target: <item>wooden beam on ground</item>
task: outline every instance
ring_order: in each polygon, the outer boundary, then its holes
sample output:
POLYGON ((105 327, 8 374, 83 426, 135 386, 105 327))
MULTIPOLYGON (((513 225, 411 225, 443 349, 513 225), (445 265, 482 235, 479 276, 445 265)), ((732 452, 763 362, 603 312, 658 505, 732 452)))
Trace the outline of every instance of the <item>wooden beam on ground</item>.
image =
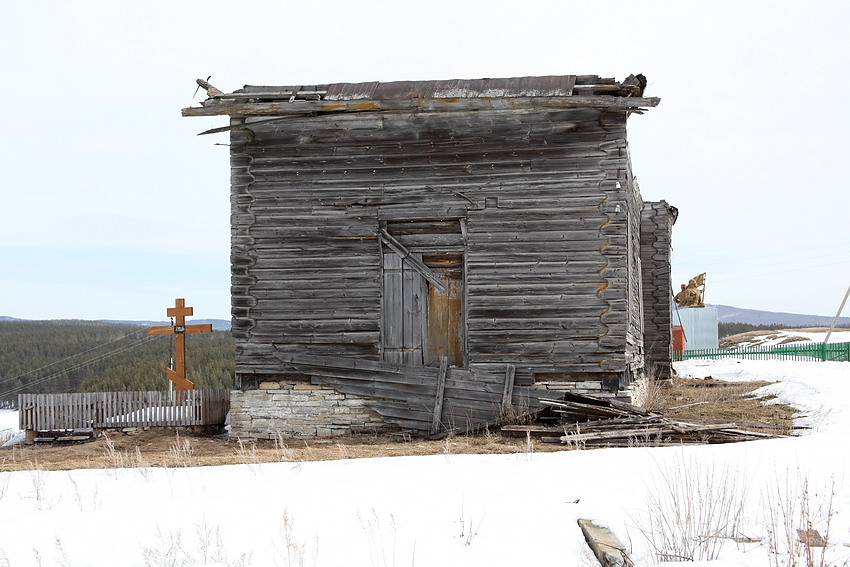
POLYGON ((628 556, 626 552, 626 548, 608 528, 595 525, 591 520, 583 519, 579 519, 578 523, 588 544, 603 567, 633 567, 634 564, 628 556))

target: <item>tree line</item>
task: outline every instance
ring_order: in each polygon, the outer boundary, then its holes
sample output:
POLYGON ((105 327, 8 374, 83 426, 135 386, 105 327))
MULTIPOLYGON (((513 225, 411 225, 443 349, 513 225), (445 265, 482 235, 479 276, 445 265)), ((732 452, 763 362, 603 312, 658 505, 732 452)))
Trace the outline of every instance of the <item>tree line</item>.
MULTIPOLYGON (((0 402, 15 402, 18 393, 40 393, 114 391, 165 390, 170 386, 165 373, 173 355, 173 336, 148 336, 146 327, 132 325, 85 321, 0 321, 0 402)), ((194 334, 187 338, 186 370, 188 379, 198 388, 233 388, 235 342, 229 332, 215 331, 209 334, 194 334)))

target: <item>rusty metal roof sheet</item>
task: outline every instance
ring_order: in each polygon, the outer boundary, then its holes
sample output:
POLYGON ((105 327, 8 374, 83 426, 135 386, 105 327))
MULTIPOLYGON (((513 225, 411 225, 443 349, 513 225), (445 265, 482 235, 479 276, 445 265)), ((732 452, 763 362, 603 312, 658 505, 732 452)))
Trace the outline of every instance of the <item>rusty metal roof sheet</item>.
POLYGON ((492 98, 515 97, 556 97, 571 96, 576 79, 574 75, 527 77, 512 78, 456 79, 450 80, 347 83, 329 84, 324 100, 353 100, 368 99, 375 100, 429 98, 492 98))

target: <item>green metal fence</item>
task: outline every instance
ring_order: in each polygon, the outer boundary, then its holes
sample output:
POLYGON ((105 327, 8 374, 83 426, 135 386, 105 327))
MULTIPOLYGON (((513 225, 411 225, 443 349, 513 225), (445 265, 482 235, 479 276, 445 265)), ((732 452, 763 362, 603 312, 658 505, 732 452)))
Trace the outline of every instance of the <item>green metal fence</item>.
POLYGON ((850 342, 843 343, 809 343, 789 345, 779 345, 768 347, 757 347, 738 349, 714 349, 673 351, 675 361, 699 358, 718 358, 727 357, 764 360, 774 359, 787 360, 850 361, 850 342))

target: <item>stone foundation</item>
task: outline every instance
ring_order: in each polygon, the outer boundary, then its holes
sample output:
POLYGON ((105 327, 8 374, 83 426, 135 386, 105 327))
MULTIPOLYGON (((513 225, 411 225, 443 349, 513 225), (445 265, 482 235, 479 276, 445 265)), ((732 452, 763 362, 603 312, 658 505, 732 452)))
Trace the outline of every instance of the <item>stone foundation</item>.
POLYGON ((672 387, 672 381, 668 379, 664 380, 649 376, 633 382, 631 388, 632 404, 643 407, 655 405, 658 402, 663 390, 672 387))
POLYGON ((374 431, 378 432, 391 428, 376 412, 366 407, 364 398, 342 394, 331 388, 303 382, 267 382, 260 383, 260 389, 243 391, 239 390, 231 392, 231 434, 238 438, 265 439, 300 437, 327 437, 374 431))

